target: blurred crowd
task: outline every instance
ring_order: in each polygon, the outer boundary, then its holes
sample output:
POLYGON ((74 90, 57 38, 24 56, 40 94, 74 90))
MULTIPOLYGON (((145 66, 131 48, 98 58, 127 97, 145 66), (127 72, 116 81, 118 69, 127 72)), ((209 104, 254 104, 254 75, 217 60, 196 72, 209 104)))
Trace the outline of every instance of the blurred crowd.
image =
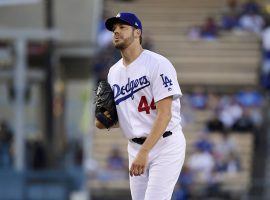
POLYGON ((113 181, 127 181, 129 177, 128 176, 128 161, 123 154, 121 150, 118 146, 111 146, 111 148, 106 158, 105 159, 105 164, 98 163, 95 159, 89 160, 89 161, 86 166, 87 170, 87 175, 90 180, 97 180, 102 184, 106 185, 106 183, 113 181))
POLYGON ((230 31, 236 33, 251 32, 260 35, 267 25, 268 18, 269 18, 267 13, 256 0, 247 0, 243 3, 239 3, 239 1, 235 0, 227 0, 226 3, 220 11, 216 11, 222 16, 218 19, 214 16, 210 16, 206 18, 204 23, 201 25, 197 25, 192 27, 189 32, 189 38, 193 40, 200 39, 205 39, 209 40, 216 39, 221 31, 230 31))
POLYGON ((241 4, 238 0, 227 0, 223 8, 219 11, 217 16, 221 15, 221 17, 217 17, 213 15, 206 18, 203 24, 199 25, 195 25, 190 28, 188 32, 188 36, 190 40, 204 40, 211 41, 223 36, 221 36, 221 32, 226 32, 238 35, 249 33, 253 34, 261 40, 262 45, 261 52, 262 62, 260 72, 260 79, 261 85, 265 88, 269 90, 270 88, 270 19, 269 10, 267 7, 260 4, 255 0, 247 0, 241 4))
POLYGON ((223 131, 252 132, 256 131, 261 124, 262 120, 261 108, 264 102, 263 99, 263 95, 255 89, 249 88, 244 89, 232 94, 220 94, 212 92, 207 92, 203 90, 204 89, 199 87, 194 89, 194 91, 186 95, 182 100, 182 120, 184 126, 191 123, 194 123, 195 117, 191 114, 196 110, 209 110, 209 116, 206 121, 204 129, 210 132, 219 131, 223 131))
POLYGON ((222 191, 222 184, 227 176, 233 176, 237 175, 237 173, 242 171, 242 167, 240 158, 236 143, 236 142, 229 132, 223 132, 221 136, 220 140, 213 142, 207 133, 201 132, 198 138, 193 145, 193 150, 189 154, 184 165, 177 184, 176 187, 173 199, 178 200, 182 200, 187 199, 191 196, 195 197, 195 194, 200 197, 205 196, 209 197, 212 196, 221 196, 222 191))
POLYGON ((251 88, 247 88, 234 93, 226 94, 220 94, 212 92, 207 92, 202 88, 198 87, 191 92, 186 94, 182 99, 182 117, 184 129, 199 123, 193 113, 203 113, 203 128, 197 133, 192 133, 196 139, 192 145, 192 151, 188 153, 185 164, 181 173, 174 195, 175 200, 187 199, 191 196, 194 196, 194 189, 197 195, 206 196, 212 196, 229 195, 222 190, 222 185, 227 178, 237 177, 243 170, 241 155, 238 146, 239 141, 235 139, 234 135, 259 134, 259 130, 262 123, 262 107, 264 103, 262 94, 256 90, 251 88))

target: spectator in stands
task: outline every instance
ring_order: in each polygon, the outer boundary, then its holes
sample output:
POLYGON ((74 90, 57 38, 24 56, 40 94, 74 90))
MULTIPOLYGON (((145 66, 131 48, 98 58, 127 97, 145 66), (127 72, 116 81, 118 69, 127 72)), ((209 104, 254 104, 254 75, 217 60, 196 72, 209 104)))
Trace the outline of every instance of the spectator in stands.
POLYGON ((239 27, 238 18, 238 16, 232 15, 226 14, 228 15, 223 14, 222 16, 221 23, 222 29, 229 31, 239 27))
POLYGON ((261 37, 262 42, 263 58, 265 60, 270 60, 270 21, 266 21, 266 24, 262 32, 261 37))
POLYGON ((212 17, 208 17, 203 25, 201 29, 201 37, 204 39, 210 40, 215 39, 218 37, 219 28, 214 18, 212 17))
POLYGON ((260 5, 255 1, 257 0, 247 0, 242 6, 242 14, 244 15, 251 12, 255 14, 259 14, 257 15, 261 14, 261 9, 260 5))
POLYGON ((219 158, 223 158, 226 159, 230 154, 232 152, 236 153, 237 151, 236 141, 235 141, 233 137, 232 137, 230 132, 226 130, 224 130, 221 135, 221 139, 215 143, 215 157, 219 158))
POLYGON ((193 108, 198 109, 205 109, 207 105, 207 96, 203 88, 199 87, 196 87, 192 93, 190 95, 190 101, 193 108))
POLYGON ((217 160, 216 161, 215 171, 221 174, 227 173, 234 174, 240 171, 241 169, 241 163, 238 154, 234 153, 236 152, 231 152, 228 156, 221 159, 217 160))
POLYGON ((121 154, 120 150, 116 147, 114 147, 111 152, 111 153, 108 158, 107 161, 107 168, 111 170, 125 170, 127 166, 126 167, 126 163, 122 155, 121 154))
POLYGON ((221 12, 222 14, 226 14, 238 16, 241 14, 241 6, 240 6, 238 1, 236 0, 227 0, 225 5, 222 9, 221 12))
POLYGON ((234 124, 232 128, 233 130, 241 132, 253 131, 254 129, 254 125, 251 119, 251 118, 250 114, 249 109, 245 108, 243 110, 243 114, 234 124))
POLYGON ((209 91, 208 96, 207 106, 210 110, 215 111, 213 110, 218 110, 220 102, 220 100, 221 96, 219 94, 210 92, 209 91))
POLYGON ((265 89, 270 90, 270 61, 269 63, 265 63, 265 61, 261 71, 260 76, 260 80, 261 84, 265 89))
POLYGON ((126 171, 128 170, 127 162, 123 157, 118 147, 113 147, 109 156, 107 159, 107 162, 106 169, 100 171, 99 179, 102 181, 121 180, 127 179, 127 175, 126 171))
POLYGON ((237 100, 241 105, 244 109, 244 115, 235 123, 234 128, 235 130, 244 131, 253 131, 258 130, 262 123, 262 115, 260 109, 263 103, 263 98, 262 94, 258 91, 251 88, 247 88, 244 90, 240 91, 236 94, 236 98, 237 100))
POLYGON ((217 111, 213 113, 212 114, 212 115, 210 119, 208 119, 210 120, 206 122, 206 127, 209 132, 222 131, 224 130, 224 126, 223 124, 218 117, 218 115, 217 111))
POLYGON ((206 195, 204 195, 211 198, 212 197, 220 197, 221 191, 221 187, 222 177, 221 177, 219 172, 214 169, 213 169, 210 177, 207 183, 206 191, 206 195))
POLYGON ((235 152, 231 152, 228 156, 228 158, 226 164, 226 172, 228 173, 232 173, 234 174, 240 171, 241 169, 241 164, 239 156, 235 152))
POLYGON ((197 182, 203 183, 207 183, 208 181, 211 177, 212 170, 214 169, 215 163, 213 155, 207 151, 203 151, 205 150, 200 148, 195 148, 195 152, 191 154, 187 161, 187 164, 190 169, 193 174, 194 172, 194 180, 197 182))
POLYGON ((184 200, 188 199, 191 195, 191 191, 193 186, 194 180, 194 175, 188 167, 187 165, 184 165, 182 169, 181 173, 177 182, 176 186, 172 199, 175 200, 184 200))
POLYGON ((231 30, 238 27, 239 26, 238 22, 239 16, 241 12, 241 9, 239 5, 237 0, 227 0, 226 3, 225 7, 222 9, 221 14, 222 12, 221 24, 223 29, 227 30, 231 30))
POLYGON ((266 26, 262 33, 262 48, 263 54, 262 59, 262 63, 260 75, 260 81, 263 87, 267 89, 270 89, 270 21, 268 20, 266 24, 266 26))
POLYGON ((193 41, 197 41, 197 40, 201 39, 201 27, 196 25, 195 25, 191 27, 190 26, 188 33, 188 38, 193 41))
POLYGON ((212 142, 209 137, 209 135, 205 132, 201 132, 199 133, 199 137, 198 139, 195 143, 194 145, 196 146, 194 147, 203 151, 208 151, 206 152, 212 153, 214 146, 212 142))
POLYGON ((240 91, 236 93, 236 99, 238 103, 240 103, 241 106, 246 107, 258 107, 262 105, 263 97, 261 93, 260 95, 260 92, 251 88, 247 88, 245 89, 240 91))
POLYGON ((208 131, 212 132, 219 131, 223 131, 224 127, 222 122, 220 121, 218 117, 219 113, 220 96, 216 94, 212 93, 209 93, 208 96, 208 102, 207 106, 210 110, 211 111, 211 115, 208 121, 206 121, 206 127, 208 131))
POLYGON ((182 187, 183 188, 186 190, 188 194, 190 194, 192 186, 194 181, 194 177, 193 177, 194 175, 190 169, 189 169, 187 165, 184 165, 182 171, 178 180, 178 181, 182 187))
POLYGON ((231 161, 232 161, 231 158, 232 153, 236 158, 236 156, 238 152, 235 140, 234 139, 231 135, 229 131, 225 130, 222 132, 221 139, 216 142, 215 145, 214 153, 216 164, 216 170, 219 172, 226 172, 228 167, 228 162, 231 161))
POLYGON ((188 200, 189 198, 187 193, 186 190, 183 189, 181 184, 177 183, 176 183, 173 194, 171 200, 188 200))
POLYGON ((254 127, 252 128, 256 129, 253 131, 259 130, 262 124, 263 120, 262 111, 260 107, 252 107, 251 109, 250 107, 249 116, 252 122, 254 127))
POLYGON ((251 10, 242 15, 239 21, 240 26, 243 30, 255 33, 259 35, 261 34, 263 28, 265 23, 263 17, 255 12, 251 10))
POLYGON ((7 168, 11 167, 12 163, 12 150, 13 134, 7 122, 3 120, 3 121, 0 122, 0 168, 7 168))
POLYGON ((226 129, 230 130, 235 123, 236 121, 240 119, 243 113, 242 107, 240 106, 234 98, 235 97, 230 97, 224 96, 221 100, 221 106, 219 114, 219 119, 222 123, 225 129, 226 129))

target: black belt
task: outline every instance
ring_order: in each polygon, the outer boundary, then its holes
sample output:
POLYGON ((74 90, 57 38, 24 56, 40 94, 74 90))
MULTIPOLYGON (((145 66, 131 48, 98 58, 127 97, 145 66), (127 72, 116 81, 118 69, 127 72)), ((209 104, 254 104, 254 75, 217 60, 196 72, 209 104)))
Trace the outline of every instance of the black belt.
MULTIPOLYGON (((133 142, 141 145, 145 142, 146 138, 147 137, 143 137, 139 138, 134 138, 130 140, 133 141, 133 142)), ((169 136, 173 134, 172 133, 171 131, 168 131, 164 132, 163 136, 162 134, 163 138, 164 138, 169 136)))

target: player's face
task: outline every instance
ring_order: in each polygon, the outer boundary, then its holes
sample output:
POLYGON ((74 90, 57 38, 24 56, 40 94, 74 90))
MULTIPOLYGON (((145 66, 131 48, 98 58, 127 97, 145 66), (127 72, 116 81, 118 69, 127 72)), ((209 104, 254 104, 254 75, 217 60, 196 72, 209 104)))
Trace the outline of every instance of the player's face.
POLYGON ((130 26, 125 24, 118 23, 114 25, 113 30, 113 43, 115 47, 116 48, 121 50, 125 49, 130 46, 130 45, 134 40, 134 28, 130 26))

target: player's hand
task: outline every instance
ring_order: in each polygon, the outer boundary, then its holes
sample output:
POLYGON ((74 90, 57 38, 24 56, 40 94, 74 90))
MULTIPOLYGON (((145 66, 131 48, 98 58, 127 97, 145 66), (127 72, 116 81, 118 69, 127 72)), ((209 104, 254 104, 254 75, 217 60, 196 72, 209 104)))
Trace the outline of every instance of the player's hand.
POLYGON ((105 116, 111 119, 111 116, 108 111, 105 111, 104 114, 105 116))
POLYGON ((139 152, 136 157, 132 164, 131 163, 130 171, 129 169, 130 176, 139 176, 144 173, 147 165, 148 157, 148 153, 144 151, 139 151, 139 152))
MULTIPOLYGON (((101 122, 96 119, 95 122, 95 126, 100 129, 105 129, 106 128, 101 122)), ((111 116, 107 110, 106 112, 105 110, 104 115, 110 119, 111 119, 111 116)))

